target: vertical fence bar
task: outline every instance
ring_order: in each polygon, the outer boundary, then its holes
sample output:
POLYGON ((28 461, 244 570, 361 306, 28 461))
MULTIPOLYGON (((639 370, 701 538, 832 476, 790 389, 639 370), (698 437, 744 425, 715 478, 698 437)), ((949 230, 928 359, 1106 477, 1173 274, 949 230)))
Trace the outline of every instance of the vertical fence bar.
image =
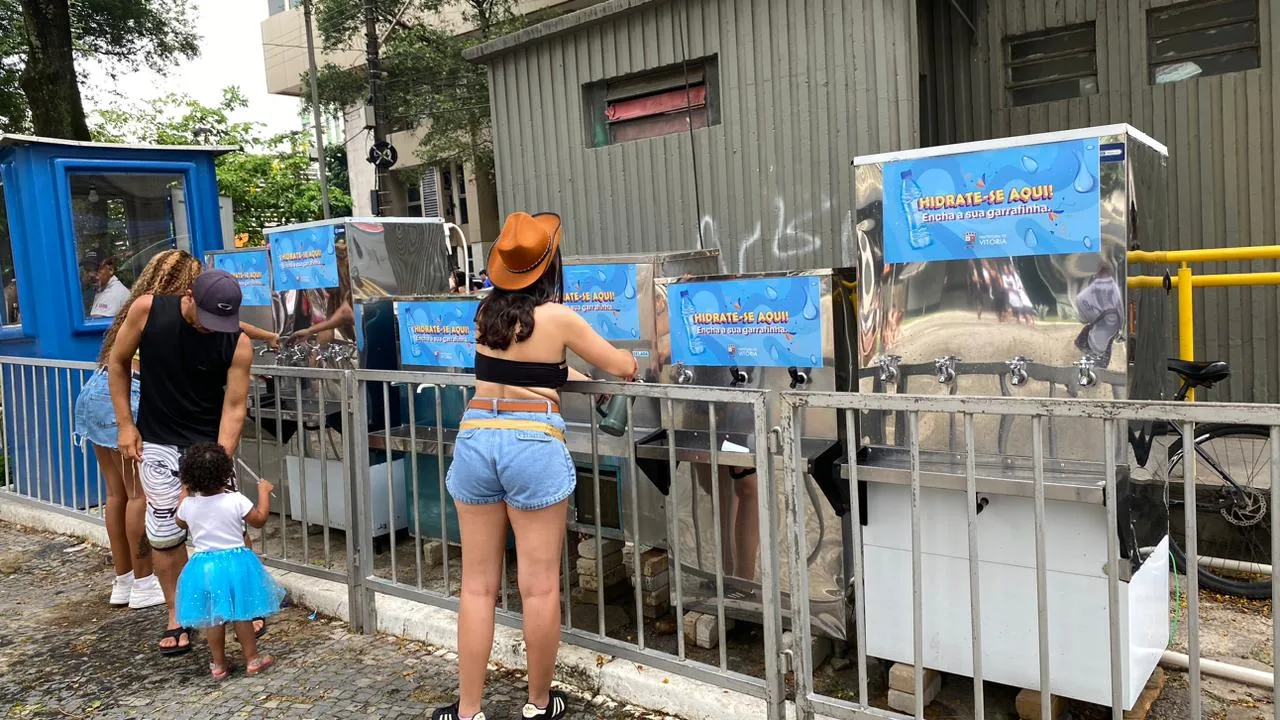
POLYGON ((598 414, 595 410, 600 397, 593 393, 587 396, 592 463, 594 519, 596 557, 595 561, 596 571, 596 602, 599 636, 603 638, 606 634, 605 612, 603 556, 603 530, 601 520, 600 475, 599 461, 598 414))
POLYGON ((1046 565, 1045 508, 1045 495, 1043 415, 1032 415, 1033 449, 1034 505, 1036 569, 1039 674, 1041 717, 1046 718, 1052 717, 1051 710, 1052 690, 1050 680, 1050 671, 1047 580, 1046 565))
POLYGON ((28 495, 34 499, 39 499, 38 474, 32 473, 30 452, 31 448, 31 438, 28 406, 26 389, 27 385, 26 376, 27 366, 20 366, 22 419, 19 427, 23 429, 24 439, 22 450, 23 458, 23 468, 27 477, 28 495))
MULTIPOLYGON (((48 394, 48 368, 32 366, 33 401, 37 415, 43 421, 37 424, 43 425, 44 435, 44 464, 37 456, 37 463, 45 468, 46 486, 48 490, 48 501, 52 504, 62 504, 61 492, 57 492, 55 501, 55 490, 60 490, 56 485, 53 471, 51 440, 51 433, 49 427, 49 414, 50 406, 48 394), (38 379, 38 375, 43 375, 43 383, 38 379), (40 397, 43 384, 43 399, 40 397)), ((40 450, 37 445, 37 455, 40 450)))
POLYGON ((634 397, 626 397, 626 437, 628 457, 628 471, 627 475, 630 499, 633 544, 632 549, 632 570, 634 587, 640 589, 634 596, 636 616, 636 636, 638 649, 642 651, 646 649, 645 634, 645 619, 642 600, 643 593, 642 572, 642 551, 640 543, 641 532, 638 487, 641 477, 636 460, 634 425, 634 397))
POLYGON ((976 455, 974 429, 974 417, 972 413, 963 413, 963 426, 965 449, 967 507, 967 533, 969 564, 970 611, 975 718, 985 718, 985 688, 983 678, 982 645, 981 592, 977 522, 978 514, 978 502, 976 474, 976 455))
MULTIPOLYGON (((258 461, 256 467, 256 471, 261 479, 265 468, 264 451, 263 447, 264 439, 263 413, 261 392, 257 392, 252 399, 252 406, 254 410, 254 417, 256 426, 257 450, 258 461)), ((266 555, 266 524, 258 530, 260 552, 266 555)), ((275 384, 276 391, 280 390, 277 377, 275 384)), ((280 431, 278 425, 275 431, 277 435, 280 431)))
POLYGON ((814 713, 812 698, 813 688, 811 625, 811 615, 808 600, 809 595, 807 557, 809 552, 806 524, 803 469, 799 458, 801 441, 798 417, 800 410, 789 395, 784 395, 781 407, 783 479, 782 484, 787 496, 789 526, 787 539, 790 544, 792 633, 794 638, 793 657, 796 713, 798 720, 811 720, 814 713))
POLYGON ((1120 587, 1119 573, 1122 560, 1119 554, 1118 517, 1116 425, 1114 419, 1105 419, 1103 423, 1105 463, 1105 493, 1109 634, 1112 716, 1113 720, 1123 720, 1124 711, 1123 662, 1121 648, 1120 587))
POLYGON ((923 596, 921 491, 919 433, 919 412, 911 411, 908 416, 909 445, 911 477, 911 544, 912 576, 914 685, 915 717, 919 720, 923 718, 924 704, 923 672, 924 668, 923 629, 923 596))
MULTIPOLYGON (((281 559, 287 559, 287 517, 290 511, 289 503, 290 497, 287 458, 284 448, 283 431, 283 402, 284 388, 282 383, 277 382, 277 392, 275 396, 276 421, 276 446, 278 461, 280 466, 281 490, 280 531, 281 559)), ((299 385, 303 382, 302 378, 293 378, 299 385)), ((295 436, 300 429, 300 424, 296 423, 295 436)), ((264 544, 264 554, 267 549, 264 544)))
MULTIPOLYGON (((308 511, 307 502, 308 491, 306 466, 307 462, 307 432, 301 382, 296 387, 297 436, 299 443, 298 467, 299 489, 299 502, 302 519, 300 527, 301 533, 302 559, 303 565, 310 562, 309 546, 309 534, 312 518, 308 511)), ((325 381, 321 379, 316 381, 316 386, 322 390, 325 381)), ((323 417, 323 406, 319 412, 323 417)))
POLYGON ((391 578, 392 582, 399 582, 397 558, 395 502, 393 470, 394 466, 393 457, 389 441, 391 428, 390 401, 390 388, 392 383, 388 381, 381 382, 383 401, 383 429, 384 435, 387 439, 384 461, 386 468, 386 483, 388 516, 387 525, 391 578))
MULTIPOLYGON (((762 618, 765 655, 765 694, 766 708, 769 720, 782 720, 786 717, 785 680, 781 661, 782 631, 782 611, 780 579, 780 554, 777 540, 777 516, 776 507, 777 493, 773 492, 772 454, 769 447, 769 430, 767 422, 767 399, 762 392, 752 402, 754 428, 756 472, 759 489, 757 496, 759 512, 762 618)), ((795 632, 798 635, 808 635, 808 627, 795 632)))
MULTIPOLYGON (((57 474, 58 482, 64 485, 70 484, 73 509, 81 507, 79 503, 80 498, 76 485, 76 480, 74 476, 68 478, 65 472, 64 451, 64 418, 62 408, 62 368, 47 368, 45 373, 46 379, 52 374, 53 380, 55 413, 57 420, 57 474)), ((88 511, 91 504, 90 495, 85 487, 84 500, 84 511, 88 511)), ((98 498, 99 502, 105 506, 105 498, 98 498)), ((50 460, 52 472, 52 455, 50 460)))
MULTIPOLYGON (((683 576, 681 560, 681 548, 679 528, 679 482, 677 478, 677 457, 676 452, 677 432, 673 426, 668 433, 668 467, 671 480, 668 499, 668 536, 671 549, 670 567, 671 579, 675 587, 677 635, 677 656, 683 661, 686 657, 686 643, 683 628, 684 609, 683 576)), ((674 404, 671 398, 667 397, 663 401, 666 416, 674 426, 675 420, 674 404)))
MULTIPOLYGON (((421 538, 422 532, 418 476, 419 467, 418 462, 419 453, 416 434, 417 421, 416 414, 416 404, 417 392, 412 386, 406 385, 406 394, 408 407, 409 479, 411 483, 412 514, 415 560, 415 582, 418 590, 423 590, 423 567, 424 561, 421 538)), ((386 445, 390 447, 392 439, 389 430, 386 436, 386 445)), ((442 458, 443 446, 437 446, 438 453, 442 458)), ((437 388, 433 394, 439 397, 441 389, 437 388)))
POLYGON ((321 471, 321 483, 322 523, 324 562, 325 568, 331 568, 331 547, 330 530, 332 522, 330 510, 328 436, 330 430, 329 425, 328 399, 326 391, 327 381, 319 383, 319 450, 321 471))
MULTIPOLYGON (((81 467, 81 481, 87 494, 90 481, 90 455, 92 454, 87 445, 81 449, 80 457, 81 467)), ((124 464, 129 465, 134 478, 134 482, 140 484, 139 470, 137 461, 126 461, 122 460, 122 473, 124 473, 124 464)), ((99 471, 96 475, 99 492, 105 495, 105 478, 99 471)), ((79 386, 83 387, 86 381, 86 373, 82 368, 79 372, 79 386)))
POLYGON ((1181 426, 1182 454, 1182 464, 1184 475, 1184 514, 1185 532, 1184 545, 1185 555, 1184 574, 1187 584, 1187 605, 1189 702, 1188 707, 1189 717, 1199 720, 1202 716, 1200 663, 1198 554, 1196 505, 1197 457, 1195 445, 1195 427, 1193 422, 1183 422, 1181 426))
MULTIPOLYGON (((867 662, 866 630, 863 541, 861 519, 862 512, 861 499, 858 489, 859 475, 856 455, 860 440, 857 430, 855 410, 849 409, 844 412, 846 434, 849 444, 847 455, 849 477, 850 516, 852 525, 853 579, 855 642, 858 680, 857 703, 865 705, 869 701, 869 678, 867 662)), ((798 498, 796 502, 804 502, 803 498, 798 498)))
MULTIPOLYGON (((445 596, 451 596, 450 563, 450 547, 448 533, 447 510, 448 497, 446 485, 446 473, 444 453, 443 402, 441 396, 446 386, 437 384, 434 388, 435 425, 436 429, 436 450, 440 507, 442 568, 445 596)), ((503 582, 506 583, 506 549, 503 543, 503 582)), ((505 585, 503 610, 507 609, 505 585)))
MULTIPOLYGON (((1273 621, 1273 631, 1272 642, 1273 656, 1280 648, 1280 624, 1275 621, 1276 598, 1280 595, 1280 580, 1274 571, 1275 558, 1280 557, 1280 537, 1277 532, 1280 528, 1280 522, 1275 509, 1280 507, 1280 426, 1273 425, 1269 429, 1271 511, 1270 515, 1271 533, 1271 555, 1273 566, 1271 589, 1271 617, 1273 621)), ((1273 662, 1273 720, 1280 720, 1280 702, 1277 702, 1275 687, 1280 687, 1280 663, 1273 662)))
POLYGON ((17 493, 16 475, 13 468, 9 450, 9 435, 10 425, 8 421, 11 410, 5 398, 17 396, 12 391, 10 370, 12 366, 6 363, 0 366, 0 377, 3 381, 0 385, 0 441, 3 447, 3 466, 5 476, 2 485, 17 493))
POLYGON ((714 555, 716 594, 719 659, 721 670, 727 670, 727 656, 724 601, 725 597, 725 569, 723 565, 724 548, 721 534, 724 520, 721 516, 721 505, 720 470, 717 447, 716 403, 708 403, 709 419, 709 442, 713 519, 714 555))
POLYGON ((373 594, 364 581, 373 575, 373 529, 372 486, 368 450, 368 434, 369 426, 368 399, 371 395, 366 381, 360 380, 350 371, 345 371, 344 416, 350 423, 344 436, 352 439, 348 441, 349 452, 344 452, 344 475, 350 479, 348 496, 346 500, 347 527, 349 600, 352 608, 351 617, 358 620, 357 631, 372 635, 377 629, 373 594))

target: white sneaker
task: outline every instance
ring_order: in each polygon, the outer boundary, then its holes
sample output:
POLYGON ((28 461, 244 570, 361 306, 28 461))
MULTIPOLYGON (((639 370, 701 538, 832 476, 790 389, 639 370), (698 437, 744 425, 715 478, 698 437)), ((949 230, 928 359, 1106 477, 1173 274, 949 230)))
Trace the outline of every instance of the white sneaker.
POLYGON ((164 604, 165 600, 162 589, 156 576, 153 574, 146 577, 134 580, 128 604, 131 609, 144 609, 164 604))
POLYGON ((132 588, 134 584, 134 573, 131 571, 126 574, 117 576, 113 581, 109 604, 113 606, 120 607, 130 604, 132 588))

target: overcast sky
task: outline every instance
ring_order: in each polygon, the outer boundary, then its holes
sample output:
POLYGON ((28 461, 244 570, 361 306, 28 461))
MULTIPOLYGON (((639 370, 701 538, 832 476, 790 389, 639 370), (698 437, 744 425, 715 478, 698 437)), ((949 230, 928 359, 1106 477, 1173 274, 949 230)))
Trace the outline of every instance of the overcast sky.
MULTIPOLYGON (((114 87, 119 94, 131 100, 146 101, 171 92, 184 92, 209 105, 220 100, 222 88, 232 85, 239 86, 251 105, 235 119, 263 122, 268 133, 291 131, 301 127, 298 98, 269 95, 266 90, 260 24, 268 15, 268 0, 187 0, 198 12, 196 32, 201 38, 201 56, 176 67, 165 77, 149 71, 122 76, 114 87)), ((91 111, 97 102, 111 104, 111 98, 86 88, 86 109, 91 111)), ((111 83, 101 71, 91 67, 86 69, 92 85, 107 87, 111 83)))

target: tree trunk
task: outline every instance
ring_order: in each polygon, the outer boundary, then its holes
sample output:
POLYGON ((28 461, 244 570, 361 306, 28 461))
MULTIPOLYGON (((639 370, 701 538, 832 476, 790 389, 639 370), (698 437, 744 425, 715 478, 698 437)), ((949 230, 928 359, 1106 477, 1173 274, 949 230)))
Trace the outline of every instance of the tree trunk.
POLYGON ((27 61, 20 81, 29 105, 34 133, 40 136, 86 141, 91 139, 79 89, 73 54, 70 12, 68 0, 21 0, 28 50, 27 61))

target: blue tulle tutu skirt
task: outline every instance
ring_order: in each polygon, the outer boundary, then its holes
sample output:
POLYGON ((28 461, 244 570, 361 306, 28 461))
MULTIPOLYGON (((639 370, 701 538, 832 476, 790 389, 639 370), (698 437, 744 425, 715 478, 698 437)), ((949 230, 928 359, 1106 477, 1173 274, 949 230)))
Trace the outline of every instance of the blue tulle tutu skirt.
POLYGON ((232 549, 200 552, 194 553, 183 569, 177 585, 177 622, 184 627, 210 628, 231 622, 248 621, 258 617, 265 617, 278 612, 285 593, 284 588, 272 578, 253 551, 244 547, 232 549))

